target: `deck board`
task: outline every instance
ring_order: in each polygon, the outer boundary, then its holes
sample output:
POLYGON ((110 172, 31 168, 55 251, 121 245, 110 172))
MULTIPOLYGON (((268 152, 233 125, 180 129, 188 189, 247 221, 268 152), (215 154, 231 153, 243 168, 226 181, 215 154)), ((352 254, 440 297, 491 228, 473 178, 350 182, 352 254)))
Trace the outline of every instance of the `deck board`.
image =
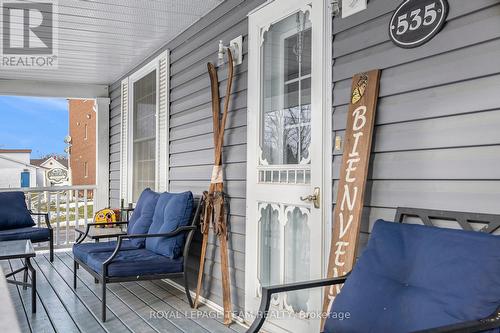
MULTIPOLYGON (((42 298, 40 297, 40 293, 37 293, 37 313, 32 315, 31 296, 31 289, 29 288, 23 290, 22 286, 17 286, 25 310, 25 314, 31 328, 32 332, 54 332, 56 331, 54 327, 53 320, 47 312, 47 304, 43 302, 42 298)), ((24 263, 19 259, 9 261, 11 269, 14 270, 22 267, 24 263)), ((46 286, 47 282, 41 280, 45 278, 37 272, 37 287, 46 286)), ((23 273, 18 273, 13 277, 15 280, 22 281, 23 273)), ((36 270, 36 266, 32 260, 32 265, 36 270)), ((68 326, 70 329, 74 327, 70 325, 68 326)))
MULTIPOLYGON (((32 332, 31 327, 27 318, 26 311, 21 295, 20 291, 18 290, 18 286, 9 283, 8 286, 9 293, 13 304, 15 308, 17 318, 19 323, 20 329, 24 332, 32 332)), ((11 267, 9 262, 5 260, 0 261, 0 265, 2 268, 5 275, 12 271, 11 267)))
POLYGON ((168 309, 162 308, 162 304, 160 300, 154 296, 150 297, 146 297, 136 293, 131 289, 122 284, 117 284, 109 287, 116 290, 115 292, 125 299, 130 300, 130 304, 138 303, 143 305, 140 307, 145 309, 142 317, 159 331, 162 332, 168 332, 185 333, 192 332, 189 325, 190 323, 180 318, 173 321, 169 318, 158 317, 151 314, 160 311, 171 311, 174 309, 168 309))
MULTIPOLYGON (((33 332, 38 332, 39 330, 35 326, 40 320, 38 312, 44 309, 48 320, 42 320, 42 323, 46 323, 50 322, 55 332, 81 332, 81 331, 71 317, 67 309, 57 296, 55 292, 54 287, 47 278, 39 269, 36 265, 32 266, 37 270, 37 314, 31 314, 31 290, 27 289, 25 292, 27 297, 23 297, 24 302, 28 319, 31 324, 33 332)), ((20 267, 20 260, 10 260, 13 269, 20 267)), ((41 331, 42 332, 51 330, 48 327, 44 327, 41 331)), ((23 292, 22 287, 20 292, 23 292)), ((57 273, 53 272, 51 275, 57 273)), ((20 273, 19 278, 22 276, 20 273)))
MULTIPOLYGON (((119 321, 126 326, 126 330, 133 332, 156 332, 153 328, 143 321, 141 317, 140 317, 118 298, 109 289, 106 296, 107 300, 107 318, 106 322, 111 321, 119 321), (114 318, 109 316, 111 313, 115 315, 114 318)), ((101 311, 101 285, 94 282, 94 278, 87 272, 83 269, 79 269, 77 274, 78 278, 78 286, 75 292, 79 293, 80 289, 87 289, 92 293, 97 300, 97 306, 98 310, 94 313, 100 317, 101 311)), ((71 256, 64 254, 60 254, 58 257, 70 272, 71 282, 72 280, 72 272, 73 260, 71 256)))
MULTIPOLYGON (((170 285, 161 281, 147 281, 141 285, 155 293, 169 292, 173 295, 166 300, 174 307, 182 311, 190 311, 192 310, 185 299, 184 293, 170 285)), ((197 319, 197 322, 211 332, 228 332, 226 327, 223 323, 223 318, 222 314, 215 316, 215 313, 211 313, 214 317, 207 318, 201 313, 211 310, 206 306, 202 304, 199 307, 199 315, 197 319)), ((229 327, 231 333, 238 332, 234 329, 241 326, 235 323, 229 327)))
POLYGON ((58 297, 60 302, 64 305, 68 313, 76 324, 81 332, 95 332, 97 333, 106 332, 97 320, 95 316, 84 303, 80 302, 79 300, 75 301, 75 295, 70 284, 69 286, 59 273, 45 256, 39 256, 35 261, 36 265, 35 268, 39 277, 42 273, 52 286, 56 286, 54 290, 58 297))
MULTIPOLYGON (((47 253, 38 252, 33 261, 33 266, 37 272, 37 314, 31 314, 31 289, 23 290, 21 286, 8 285, 9 290, 18 318, 22 332, 36 333, 71 332, 100 333, 131 332, 206 333, 233 333, 246 331, 240 325, 234 324, 229 328, 223 325, 220 318, 214 318, 214 311, 208 315, 209 308, 202 305, 198 313, 189 307, 185 294, 164 281, 151 281, 116 283, 107 285, 107 320, 104 324, 100 321, 101 301, 101 285, 94 282, 94 278, 83 269, 78 269, 78 284, 76 292, 73 288, 73 260, 71 252, 55 252, 54 263, 50 262, 47 253)), ((6 274, 22 265, 22 260, 0 261, 0 265, 6 274)), ((14 278, 22 280, 22 272, 14 278)))
MULTIPOLYGON (((157 311, 163 313, 174 312, 177 310, 165 301, 169 296, 164 293, 160 293, 161 297, 156 294, 148 292, 148 291, 139 285, 146 282, 142 282, 139 284, 135 282, 127 282, 121 284, 121 287, 127 290, 135 295, 142 301, 148 304, 152 307, 153 311, 157 311)), ((191 320, 182 315, 173 320, 169 317, 165 318, 170 322, 177 328, 171 332, 183 332, 187 333, 194 332, 201 332, 206 333, 207 331, 202 329, 191 320)))
MULTIPOLYGON (((86 305, 86 306, 92 313, 96 322, 100 322, 99 319, 101 307, 101 303, 94 293, 90 290, 78 279, 78 286, 76 292, 74 292, 74 297, 79 301, 86 305)), ((54 261, 52 265, 54 268, 60 275, 67 285, 72 286, 73 277, 72 270, 67 267, 64 262, 61 261, 59 255, 55 255, 54 261)), ((132 332, 116 317, 112 311, 108 311, 108 320, 102 326, 110 332, 132 332)))

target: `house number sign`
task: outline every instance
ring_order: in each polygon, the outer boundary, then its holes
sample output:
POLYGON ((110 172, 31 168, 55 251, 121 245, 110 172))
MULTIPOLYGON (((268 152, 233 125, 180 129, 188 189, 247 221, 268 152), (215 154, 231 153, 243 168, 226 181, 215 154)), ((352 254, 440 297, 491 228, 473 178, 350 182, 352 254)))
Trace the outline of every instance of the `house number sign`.
POLYGON ((449 9, 447 0, 405 0, 395 11, 391 19, 389 27, 389 34, 392 41, 398 46, 404 48, 413 48, 424 44, 433 38, 442 28, 445 24, 449 9))

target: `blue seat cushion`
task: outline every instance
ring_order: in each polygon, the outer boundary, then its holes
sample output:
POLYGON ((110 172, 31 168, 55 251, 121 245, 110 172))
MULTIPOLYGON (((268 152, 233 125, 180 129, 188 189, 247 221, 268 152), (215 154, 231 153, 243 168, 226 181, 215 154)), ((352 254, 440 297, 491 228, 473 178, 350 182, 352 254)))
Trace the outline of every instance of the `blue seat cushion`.
MULTIPOLYGON (((111 242, 89 243, 74 244, 72 249, 74 257, 78 258, 81 262, 86 262, 88 255, 92 253, 105 252, 113 252, 116 247, 116 241, 109 241, 111 242)), ((133 249, 137 249, 138 247, 137 245, 128 240, 123 240, 121 244, 120 251, 128 250, 133 249)))
POLYGON ((358 260, 350 276, 333 302, 331 316, 326 321, 325 332, 408 332, 448 325, 470 320, 475 320, 489 316, 500 304, 500 237, 478 232, 397 223, 378 220, 375 224, 368 245, 358 260), (350 319, 339 320, 334 317, 349 312, 350 319))
MULTIPOLYGON (((159 197, 159 193, 157 193, 148 188, 146 188, 141 194, 137 202, 136 206, 130 219, 128 225, 127 232, 129 235, 134 234, 146 234, 151 226, 153 220, 153 216, 157 202, 159 197)), ((140 238, 136 239, 132 239, 131 242, 135 244, 138 247, 143 247, 145 242, 145 238, 140 238)))
POLYGON ((35 223, 32 218, 27 208, 24 193, 19 191, 14 192, 0 192, 0 230, 14 229, 17 228, 31 227, 35 225, 35 223))
POLYGON ((43 242, 49 240, 50 233, 48 228, 28 227, 13 229, 5 230, 0 230, 0 241, 19 240, 29 239, 33 242, 43 242))
MULTIPOLYGON (((144 249, 136 249, 132 250, 120 251, 108 267, 108 276, 117 277, 126 277, 152 275, 159 274, 178 273, 183 271, 183 258, 171 259, 148 250, 144 249)), ((98 252, 89 254, 86 261, 88 266, 97 273, 102 274, 102 265, 111 255, 112 251, 107 252, 98 252)))
MULTIPOLYGON (((166 233, 171 232, 180 227, 188 225, 191 219, 193 207, 193 194, 189 191, 181 193, 173 193, 165 192, 161 194, 154 213, 153 222, 150 227, 148 234, 166 233)), ((173 237, 156 237, 146 238, 145 248, 151 251, 172 258, 179 258, 182 254, 182 250, 185 241, 186 233, 182 233, 173 237)))

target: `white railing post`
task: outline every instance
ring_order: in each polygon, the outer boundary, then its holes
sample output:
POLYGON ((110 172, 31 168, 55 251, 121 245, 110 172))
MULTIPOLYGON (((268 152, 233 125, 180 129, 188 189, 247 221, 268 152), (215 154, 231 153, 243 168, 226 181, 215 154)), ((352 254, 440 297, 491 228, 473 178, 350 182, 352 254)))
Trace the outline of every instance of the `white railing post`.
MULTIPOLYGON (((49 214, 49 218, 52 222, 52 215, 50 211, 50 206, 51 196, 49 191, 45 191, 44 193, 45 201, 45 205, 46 209, 44 210, 49 214)), ((40 228, 40 225, 39 226, 40 228)))
POLYGON ((72 191, 73 190, 69 190, 65 192, 67 193, 66 194, 65 198, 66 202, 66 235, 66 239, 65 243, 68 244, 70 243, 69 238, 69 231, 70 217, 69 212, 70 198, 70 194, 72 191))
POLYGON ((32 208, 32 193, 30 192, 28 192, 27 201, 28 201, 27 205, 29 210, 33 209, 32 208))
POLYGON ((75 212, 75 228, 79 228, 79 191, 77 190, 75 190, 75 197, 74 195, 75 203, 75 208, 74 206, 75 212))
POLYGON ((86 228, 88 222, 87 220, 88 210, 88 201, 87 199, 88 193, 86 188, 84 191, 84 223, 86 228))
POLYGON ((59 245, 60 243, 60 194, 57 190, 56 195, 56 244, 59 245))
MULTIPOLYGON (((41 193, 38 193, 37 200, 37 212, 40 212, 41 204, 41 193)), ((40 227, 40 216, 37 216, 37 226, 40 227)))

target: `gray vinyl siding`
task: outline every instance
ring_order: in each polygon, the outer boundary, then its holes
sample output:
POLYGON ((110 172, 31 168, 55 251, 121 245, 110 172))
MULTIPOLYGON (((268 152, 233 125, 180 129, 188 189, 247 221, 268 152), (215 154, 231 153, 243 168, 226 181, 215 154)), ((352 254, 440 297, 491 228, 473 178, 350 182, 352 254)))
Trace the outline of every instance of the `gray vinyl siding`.
MULTIPOLYGON (((355 73, 375 68, 382 69, 380 93, 363 221, 361 243, 365 243, 374 221, 379 218, 393 219, 396 207, 403 206, 491 213, 500 213, 500 118, 500 64, 498 51, 500 47, 500 3, 496 0, 465 1, 451 0, 449 17, 446 26, 432 41, 418 48, 407 50, 396 47, 389 39, 387 29, 392 12, 401 0, 372 0, 365 11, 346 20, 334 19, 333 112, 333 135, 344 135, 350 93, 351 78, 355 73)), ((342 151, 333 151, 334 204, 342 151)))
MULTIPOLYGON (((378 218, 393 219, 397 206, 404 206, 495 213, 500 213, 500 97, 500 62, 497 57, 500 46, 500 5, 497 0, 477 0, 473 1, 451 0, 448 23, 437 37, 424 46, 409 50, 395 47, 388 39, 387 26, 392 12, 401 0, 371 0, 367 10, 346 19, 334 19, 333 76, 333 137, 344 134, 352 77, 355 73, 375 68, 382 69, 380 94, 362 230, 362 243, 366 241, 373 222, 378 218)), ((230 232, 229 255, 234 310, 244 309, 246 153, 247 55, 247 13, 265 1, 228 0, 150 57, 145 63, 167 48, 171 50, 170 83, 170 191, 190 190, 197 194, 207 189, 213 161, 213 146, 209 80, 206 69, 207 61, 216 62, 218 39, 227 42, 241 34, 244 38, 244 63, 237 67, 225 139, 224 158, 225 168, 225 185, 230 198, 230 232)), ((119 205, 120 129, 120 79, 110 86, 111 109, 110 120, 110 199, 112 207, 119 205)), ((205 274, 204 296, 222 305, 220 253, 213 236, 209 244, 205 274)), ((193 245, 190 275, 191 288, 194 289, 201 245, 198 234, 193 245)), ((333 189, 334 203, 342 151, 333 151, 333 189)), ((221 98, 225 95, 226 69, 219 72, 221 98)))
MULTIPOLYGON (((261 0, 248 1, 231 0, 225 2, 173 40, 162 49, 170 49, 170 158, 169 183, 171 192, 190 190, 197 195, 208 189, 213 162, 213 140, 210 83, 206 66, 207 62, 217 63, 218 41, 222 39, 226 43, 239 35, 243 35, 244 62, 236 68, 233 89, 224 142, 225 188, 230 198, 230 217, 229 256, 233 309, 241 312, 244 307, 245 233, 246 155, 247 53, 247 13, 265 1, 261 0)), ((120 129, 120 89, 121 79, 110 86, 111 105, 110 136, 110 200, 112 206, 119 205, 120 129)), ((218 304, 222 304, 220 261, 220 251, 213 236, 208 245, 203 295, 218 304)), ((201 246, 201 235, 195 237, 190 263, 190 280, 191 290, 195 289, 201 246)), ((225 96, 227 69, 226 65, 219 71, 220 91, 221 98, 225 96)), ((146 63, 157 54, 143 62, 146 63)))

